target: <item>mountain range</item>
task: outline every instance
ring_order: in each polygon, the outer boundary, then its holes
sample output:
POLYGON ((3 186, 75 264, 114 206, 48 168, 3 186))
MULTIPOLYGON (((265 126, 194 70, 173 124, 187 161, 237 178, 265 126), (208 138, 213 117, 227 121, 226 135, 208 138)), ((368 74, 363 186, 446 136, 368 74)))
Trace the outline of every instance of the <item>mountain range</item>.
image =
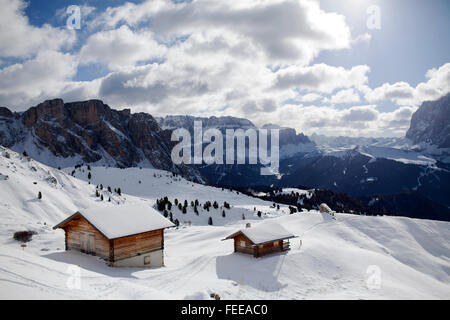
POLYGON ((174 172, 192 180, 201 182, 203 179, 195 168, 183 165, 176 165, 171 162, 171 155, 172 143, 152 116, 146 113, 131 113, 130 109, 116 110, 99 100, 93 100, 81 102, 64 103, 60 98, 46 101, 21 113, 14 113, 4 107, 0 109, 0 144, 18 152, 22 152, 45 164, 57 167, 65 167, 88 163, 105 166, 126 167, 143 167, 160 169, 174 172))
POLYGON ((172 131, 177 128, 185 128, 193 132, 194 121, 202 121, 203 128, 215 128, 224 133, 226 129, 259 129, 250 120, 232 117, 208 117, 178 116, 154 117, 146 113, 133 113, 128 109, 118 111, 99 100, 65 103, 60 99, 48 100, 23 112, 13 112, 4 107, 0 107, 0 144, 17 152, 24 153, 45 164, 55 167, 70 167, 86 163, 99 166, 156 168, 173 172, 193 181, 219 186, 246 188, 261 186, 276 188, 302 186, 347 194, 376 208, 416 217, 432 217, 449 221, 450 163, 450 93, 437 101, 423 103, 412 118, 410 128, 404 138, 369 138, 329 137, 317 135, 307 136, 292 129, 269 124, 260 128, 280 128, 280 173, 275 176, 260 176, 261 165, 175 165, 169 156, 174 143, 170 141, 172 131), (417 203, 415 207, 405 206, 409 198, 417 203))

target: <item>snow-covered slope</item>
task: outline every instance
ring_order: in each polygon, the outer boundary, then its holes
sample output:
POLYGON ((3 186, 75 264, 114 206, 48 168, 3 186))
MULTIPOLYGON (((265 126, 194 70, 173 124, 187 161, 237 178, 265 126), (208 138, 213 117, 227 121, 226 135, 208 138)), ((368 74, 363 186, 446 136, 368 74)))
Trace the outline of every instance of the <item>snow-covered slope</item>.
POLYGON ((376 161, 376 159, 385 159, 392 160, 406 164, 411 164, 427 166, 432 166, 436 164, 436 160, 430 157, 415 151, 411 150, 406 150, 394 148, 378 146, 358 146, 352 149, 344 148, 335 148, 337 149, 325 148, 323 150, 324 155, 331 155, 337 157, 346 157, 350 152, 359 153, 363 155, 367 156, 373 159, 372 161, 376 161))
MULTIPOLYGON (((291 215, 286 207, 271 208, 272 204, 231 191, 194 184, 164 171, 149 169, 77 168, 73 176, 46 166, 1 147, 0 155, 0 298, 111 299, 170 299, 175 298, 210 299, 209 294, 216 293, 223 299, 328 299, 431 298, 450 299, 450 223, 394 217, 372 217, 336 214, 336 221, 314 210, 291 215), (65 252, 63 231, 50 228, 57 222, 81 208, 119 206, 125 203, 153 207, 156 199, 164 196, 181 200, 218 201, 221 206, 225 200, 231 205, 231 209, 201 209, 198 216, 190 209, 185 215, 176 208, 171 209, 176 217, 181 221, 193 221, 178 228, 166 230, 165 245, 165 267, 155 269, 111 268, 95 257, 76 252, 65 252), (233 253, 233 243, 222 239, 245 226, 248 221, 254 226, 276 222, 300 238, 291 240, 291 251, 256 259, 246 255, 233 253), (12 237, 13 232, 21 230, 33 230, 38 232, 24 249, 12 237), (208 215, 213 216, 214 226, 207 225, 208 215), (95 194, 96 190, 105 196, 103 202, 95 194), (120 186, 122 196, 113 191, 120 186), (79 270, 80 287, 75 280, 79 270), (96 189, 97 184, 103 184, 104 190, 96 189), (89 170, 91 174, 91 184, 87 183, 89 170), (221 217, 222 210, 226 210, 226 218, 221 217), (257 210, 267 214, 258 217, 257 210), (37 197, 39 190, 42 194, 42 200, 37 197), (112 189, 111 193, 107 189, 108 184, 112 189)), ((72 174, 73 169, 64 169, 72 174)))

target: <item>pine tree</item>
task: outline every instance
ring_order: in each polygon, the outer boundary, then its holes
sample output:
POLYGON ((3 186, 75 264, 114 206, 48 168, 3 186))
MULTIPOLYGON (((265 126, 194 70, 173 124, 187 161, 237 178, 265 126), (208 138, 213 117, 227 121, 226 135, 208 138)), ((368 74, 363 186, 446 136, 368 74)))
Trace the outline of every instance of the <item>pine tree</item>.
POLYGON ((117 190, 117 192, 121 197, 121 190, 119 187, 117 190))
POLYGON ((97 189, 96 191, 96 197, 99 197, 100 195, 97 189))
POLYGON ((225 219, 226 215, 225 210, 223 210, 222 213, 222 217, 224 217, 225 219))
POLYGON ((258 217, 261 217, 262 214, 261 211, 258 211, 257 213, 258 217))
POLYGON ((208 221, 208 225, 213 225, 212 217, 209 217, 208 221))
POLYGON ((183 207, 182 209, 182 213, 185 214, 187 213, 187 207, 183 207))
POLYGON ((245 214, 242 214, 242 220, 245 220, 245 214))
POLYGON ((39 190, 38 195, 38 199, 42 199, 42 194, 39 190))
POLYGON ((157 199, 157 207, 158 211, 164 211, 166 207, 164 202, 163 199, 157 199))
POLYGON ((102 202, 104 199, 103 193, 100 198, 102 202))
POLYGON ((90 180, 92 176, 90 171, 88 174, 88 179, 90 180))

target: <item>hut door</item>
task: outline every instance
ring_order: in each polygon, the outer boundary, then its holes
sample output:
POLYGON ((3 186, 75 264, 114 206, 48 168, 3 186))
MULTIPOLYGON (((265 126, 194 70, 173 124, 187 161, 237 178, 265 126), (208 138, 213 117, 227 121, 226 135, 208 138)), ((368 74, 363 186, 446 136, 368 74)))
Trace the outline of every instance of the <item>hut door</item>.
POLYGON ((89 254, 91 253, 95 253, 95 238, 94 234, 86 232, 83 232, 81 235, 81 247, 82 251, 89 254))
POLYGON ((94 254, 95 252, 95 235, 91 233, 89 233, 88 242, 88 253, 90 253, 94 254))

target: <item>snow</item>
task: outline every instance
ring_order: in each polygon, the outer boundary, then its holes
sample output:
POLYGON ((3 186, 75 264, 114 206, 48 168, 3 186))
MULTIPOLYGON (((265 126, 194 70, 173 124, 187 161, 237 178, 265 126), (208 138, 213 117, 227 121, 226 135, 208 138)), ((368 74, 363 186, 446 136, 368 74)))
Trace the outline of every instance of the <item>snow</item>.
POLYGON ((437 160, 444 162, 450 162, 450 149, 446 148, 442 148, 426 143, 421 143, 416 145, 410 140, 406 138, 375 138, 353 137, 329 137, 313 134, 310 138, 318 145, 317 149, 324 154, 343 158, 348 156, 350 151, 354 150, 371 158, 372 162, 380 158, 388 159, 407 164, 426 165, 435 165, 437 160))
POLYGON ((0 299, 210 299, 210 293, 215 293, 224 299, 450 299, 450 223, 388 216, 378 217, 336 214, 336 221, 314 210, 290 215, 287 206, 280 205, 280 210, 271 207, 272 203, 226 190, 192 183, 163 171, 147 169, 92 168, 92 182, 88 183, 86 166, 76 170, 75 178, 63 172, 26 158, 14 152, 0 147, 0 172, 9 179, 0 181, 0 299), (224 200, 232 205, 225 218, 221 217, 222 209, 201 210, 198 217, 191 209, 184 215, 176 208, 171 209, 178 220, 192 221, 192 226, 187 224, 165 230, 165 267, 148 269, 132 268, 112 268, 99 258, 74 251, 64 251, 64 231, 51 229, 54 225, 75 212, 91 208, 106 210, 115 206, 139 205, 146 208, 153 207, 157 198, 164 197, 181 200, 218 201, 221 206, 224 200), (291 240, 291 250, 256 259, 249 255, 233 253, 233 242, 220 240, 243 228, 248 221, 256 229, 261 225, 276 223, 300 238, 291 240), (23 249, 12 237, 13 232, 32 229, 38 233, 23 249), (122 196, 104 190, 98 191, 112 200, 110 204, 95 196, 95 184, 122 188, 122 196), (380 287, 370 286, 374 268, 379 271, 380 287), (209 215, 213 217, 214 226, 207 225, 209 215), (264 214, 259 218, 256 213, 259 209, 264 214), (5 149, 10 155, 10 160, 4 156, 5 149), (40 190, 44 198, 36 199, 40 190), (78 278, 80 286, 72 286, 78 278), (48 180, 52 177, 56 179, 56 183, 48 180))
POLYGON ((326 155, 332 156, 344 159, 352 156, 358 153, 371 158, 370 162, 376 161, 376 159, 388 159, 406 164, 427 165, 436 165, 436 160, 431 157, 422 154, 416 151, 410 150, 405 150, 388 147, 370 146, 357 146, 352 148, 346 147, 337 147, 320 146, 322 152, 326 155))
POLYGON ((400 162, 407 164, 428 165, 434 165, 436 162, 436 160, 426 156, 414 151, 397 149, 393 148, 381 147, 368 146, 363 149, 366 153, 376 158, 383 158, 392 160, 400 162))
POLYGON ((291 233, 277 223, 270 222, 270 223, 266 222, 258 225, 258 226, 243 229, 227 237, 227 239, 233 238, 236 234, 241 233, 245 235, 249 239, 256 245, 263 244, 268 242, 272 242, 276 240, 282 240, 296 237, 291 233))
POLYGON ((111 204, 111 205, 99 208, 97 207, 80 210, 80 214, 87 220, 105 236, 109 239, 114 239, 122 237, 176 226, 171 222, 162 216, 156 210, 149 206, 137 205, 125 205, 119 206, 111 204))

